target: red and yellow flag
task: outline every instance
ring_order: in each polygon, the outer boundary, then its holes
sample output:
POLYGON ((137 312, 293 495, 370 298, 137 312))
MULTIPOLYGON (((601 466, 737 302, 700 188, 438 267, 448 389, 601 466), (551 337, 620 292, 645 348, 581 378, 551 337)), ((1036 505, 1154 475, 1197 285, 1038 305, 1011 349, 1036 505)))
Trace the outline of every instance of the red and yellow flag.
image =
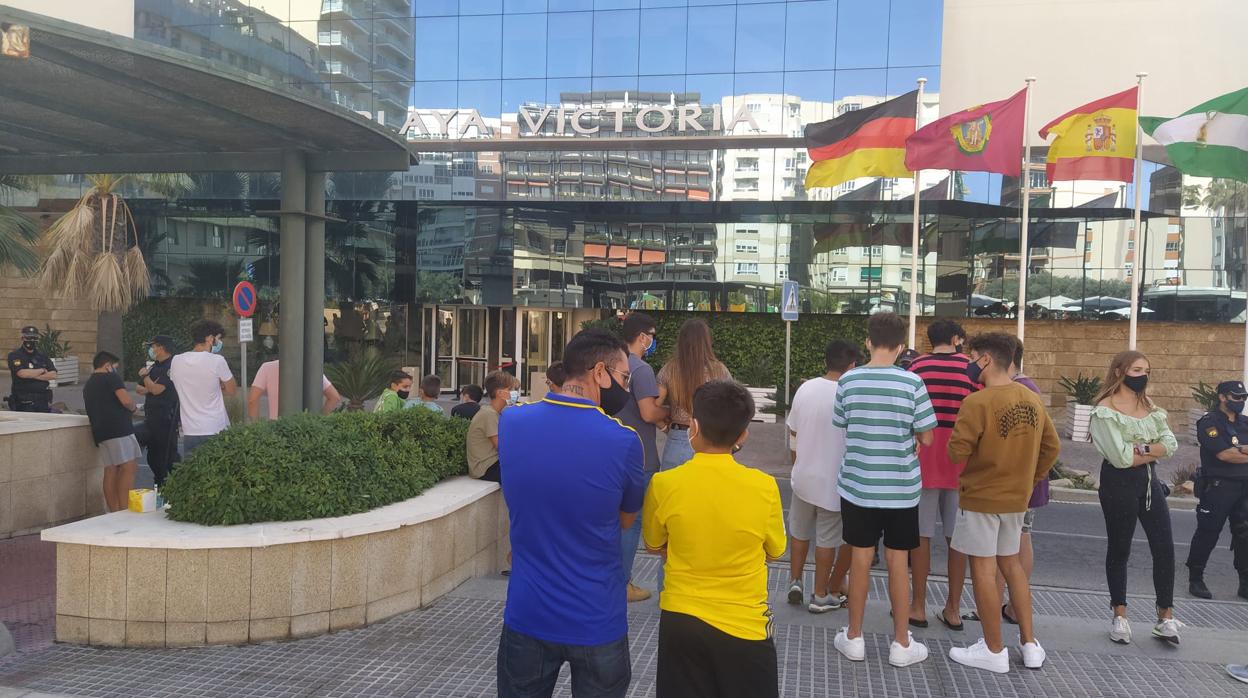
POLYGON ((846 113, 833 119, 804 126, 804 133, 809 155, 813 163, 805 178, 805 188, 830 187, 861 177, 904 177, 912 174, 904 165, 905 139, 915 131, 917 94, 916 90, 877 105, 846 113))
POLYGON ((1056 136, 1048 151, 1046 169, 1048 181, 1075 180, 1105 180, 1131 182, 1133 178, 1137 125, 1137 86, 1076 108, 1047 124, 1039 133, 1043 139, 1051 133, 1056 136))

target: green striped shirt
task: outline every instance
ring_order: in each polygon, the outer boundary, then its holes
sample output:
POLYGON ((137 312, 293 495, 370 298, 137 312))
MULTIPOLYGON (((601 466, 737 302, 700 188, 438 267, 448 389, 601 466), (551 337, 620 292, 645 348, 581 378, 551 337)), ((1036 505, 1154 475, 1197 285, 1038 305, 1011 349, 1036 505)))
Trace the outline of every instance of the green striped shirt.
POLYGON ((929 431, 937 426, 936 416, 922 379, 914 374, 896 367, 875 367, 865 366, 848 371, 840 378, 832 425, 846 430, 846 456, 839 475, 838 490, 841 497, 859 506, 874 508, 908 508, 918 505, 921 487, 920 465, 916 453, 914 434, 929 431))

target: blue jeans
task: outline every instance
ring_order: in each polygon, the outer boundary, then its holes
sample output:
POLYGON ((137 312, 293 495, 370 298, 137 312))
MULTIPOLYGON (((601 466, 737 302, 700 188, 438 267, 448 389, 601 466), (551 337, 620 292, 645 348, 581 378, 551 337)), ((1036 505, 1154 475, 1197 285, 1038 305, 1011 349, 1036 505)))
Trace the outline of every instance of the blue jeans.
POLYGON ((184 435, 183 438, 184 454, 188 455, 201 445, 214 437, 215 435, 196 436, 184 435))
POLYGON ((574 698, 622 698, 626 693, 631 680, 631 660, 627 635, 616 641, 596 646, 567 645, 542 641, 512 630, 504 624, 500 639, 497 666, 497 695, 501 698, 544 698, 552 696, 563 662, 569 663, 571 670, 571 691, 574 698))
MULTIPOLYGON (((633 525, 621 532, 621 545, 622 559, 625 582, 631 582, 634 564, 641 538, 642 512, 639 511, 633 525)), ((652 473, 646 473, 647 487, 652 473)))
MULTIPOLYGON (((660 460, 660 471, 669 470, 683 464, 692 458, 694 454, 689 437, 689 431, 685 429, 668 429, 667 438, 660 460)), ((658 570, 656 587, 660 592, 663 588, 665 560, 663 561, 658 570)))

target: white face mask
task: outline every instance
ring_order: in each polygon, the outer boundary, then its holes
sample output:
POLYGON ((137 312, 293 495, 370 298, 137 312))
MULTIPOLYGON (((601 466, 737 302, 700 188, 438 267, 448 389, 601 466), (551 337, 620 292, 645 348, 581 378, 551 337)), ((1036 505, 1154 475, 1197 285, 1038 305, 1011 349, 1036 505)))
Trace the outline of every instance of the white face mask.
POLYGON ((517 404, 520 397, 520 390, 510 390, 507 401, 507 405, 510 406, 517 404))

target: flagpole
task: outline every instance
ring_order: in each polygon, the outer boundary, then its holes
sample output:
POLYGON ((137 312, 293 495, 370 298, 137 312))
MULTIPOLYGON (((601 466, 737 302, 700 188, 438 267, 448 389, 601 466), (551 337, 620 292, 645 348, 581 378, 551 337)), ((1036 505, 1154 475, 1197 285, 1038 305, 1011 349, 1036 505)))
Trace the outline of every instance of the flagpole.
MULTIPOLYGON (((909 348, 915 348, 916 336, 918 294, 918 261, 920 242, 920 170, 916 170, 913 175, 914 187, 914 195, 912 221, 910 298, 909 307, 909 348)), ((915 123, 917 131, 920 118, 926 78, 919 77, 917 81, 918 85, 915 114, 915 123)))
POLYGON ((1024 340, 1029 245, 1028 237, 1029 231, 1030 139, 1030 113, 1032 84, 1036 81, 1036 77, 1029 77, 1024 79, 1026 84, 1024 128, 1024 145, 1022 175, 1019 188, 1021 200, 1020 251, 1018 298, 1016 311, 1017 321, 1017 336, 1020 343, 1024 340))
POLYGON ((1142 83, 1148 72, 1137 72, 1137 98, 1135 127, 1136 149, 1133 171, 1134 193, 1134 209, 1132 238, 1135 242, 1130 286, 1131 286, 1129 332, 1129 340, 1128 349, 1134 350, 1137 346, 1140 280, 1143 274, 1143 270, 1138 263, 1142 257, 1141 239, 1142 165, 1142 136, 1139 125, 1139 117, 1142 100, 1142 83))

